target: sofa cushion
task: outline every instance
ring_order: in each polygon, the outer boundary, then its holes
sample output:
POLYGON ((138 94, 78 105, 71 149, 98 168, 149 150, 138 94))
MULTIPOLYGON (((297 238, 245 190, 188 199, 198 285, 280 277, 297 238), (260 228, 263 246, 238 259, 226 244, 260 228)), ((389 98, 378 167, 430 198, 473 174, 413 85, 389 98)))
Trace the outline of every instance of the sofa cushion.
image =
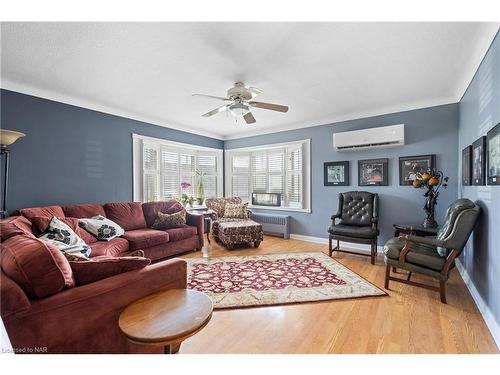
POLYGON ((224 218, 231 218, 248 219, 248 203, 235 204, 227 203, 224 208, 224 218))
POLYGON ((329 227, 329 233, 333 235, 337 235, 341 236, 352 237, 366 238, 368 239, 377 237, 379 233, 378 229, 374 229, 370 226, 365 226, 363 227, 352 225, 337 224, 329 227))
POLYGON ((142 257, 99 257, 94 259, 84 259, 77 261, 69 261, 77 285, 83 285, 91 283, 110 277, 123 273, 143 268, 151 263, 150 259, 142 257))
POLYGON ((31 304, 26 294, 17 283, 16 283, 11 279, 2 271, 0 274, 0 297, 1 295, 0 311, 1 317, 4 319, 12 314, 17 313, 28 310, 31 306, 31 304))
POLYGON ((91 244, 92 251, 91 255, 92 257, 101 256, 117 256, 128 251, 129 249, 129 242, 123 238, 115 238, 109 241, 99 241, 91 244))
POLYGON ((15 216, 0 220, 0 241, 3 241, 14 236, 24 234, 28 235, 32 235, 33 231, 31 222, 23 216, 15 216))
MULTIPOLYGON (((79 226, 78 218, 68 217, 58 218, 61 221, 67 225, 80 237, 88 244, 91 244, 97 241, 97 238, 87 231, 79 226)), ((35 236, 39 236, 45 232, 50 224, 51 218, 45 217, 36 217, 32 218, 33 232, 35 236)))
POLYGON ((70 265, 63 254, 54 246, 49 243, 33 237, 24 235, 19 235, 10 238, 1 244, 2 248, 1 255, 1 266, 6 275, 18 284, 29 297, 35 297, 42 298, 56 293, 67 287, 69 288, 74 286, 74 281, 70 265))
POLYGON ((155 229, 166 229, 180 227, 184 226, 186 223, 186 212, 183 208, 183 210, 170 214, 159 212, 157 214, 157 218, 154 223, 152 227, 155 229))
POLYGON ((105 212, 107 217, 121 226, 125 231, 137 229, 142 229, 147 227, 142 208, 140 202, 118 202, 114 203, 108 203, 104 205, 105 212))
POLYGON ((99 215, 106 216, 103 206, 99 204, 77 204, 64 206, 62 208, 64 212, 67 217, 82 218, 90 218, 99 215))
POLYGON ((65 223, 53 216, 45 232, 39 238, 52 244, 64 253, 87 257, 90 255, 91 249, 82 238, 78 236, 72 228, 65 223))
POLYGON ((197 236, 197 228, 193 226, 184 225, 184 226, 178 228, 174 228, 168 229, 164 232, 168 233, 170 240, 170 242, 178 241, 189 238, 195 236, 197 236))
POLYGON ((84 218, 78 219, 79 226, 83 227, 87 231, 93 235, 99 240, 105 241, 109 241, 116 237, 123 236, 124 230, 121 226, 109 219, 101 215, 98 215, 91 218, 84 218))
POLYGON ((60 206, 47 206, 45 207, 24 208, 19 210, 20 214, 30 220, 34 217, 39 217, 43 216, 51 218, 54 216, 62 218, 66 216, 60 206))
POLYGON ((169 200, 167 201, 148 202, 142 204, 142 208, 146 222, 148 227, 152 227, 157 217, 157 213, 160 212, 170 214, 180 211, 185 208, 180 203, 174 200, 169 200))
POLYGON ((147 229, 139 229, 130 231, 126 231, 123 236, 129 243, 129 249, 134 250, 141 249, 158 245, 169 241, 169 235, 167 232, 153 229, 145 228, 147 229))

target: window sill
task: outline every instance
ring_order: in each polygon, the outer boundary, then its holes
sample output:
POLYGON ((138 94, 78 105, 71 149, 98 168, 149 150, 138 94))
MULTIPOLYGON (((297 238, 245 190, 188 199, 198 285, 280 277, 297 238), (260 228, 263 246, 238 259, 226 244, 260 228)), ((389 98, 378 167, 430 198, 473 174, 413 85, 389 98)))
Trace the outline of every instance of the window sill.
POLYGON ((294 212, 311 213, 311 209, 303 209, 278 206, 280 207, 272 206, 265 206, 249 205, 248 207, 249 209, 268 210, 285 211, 294 212))

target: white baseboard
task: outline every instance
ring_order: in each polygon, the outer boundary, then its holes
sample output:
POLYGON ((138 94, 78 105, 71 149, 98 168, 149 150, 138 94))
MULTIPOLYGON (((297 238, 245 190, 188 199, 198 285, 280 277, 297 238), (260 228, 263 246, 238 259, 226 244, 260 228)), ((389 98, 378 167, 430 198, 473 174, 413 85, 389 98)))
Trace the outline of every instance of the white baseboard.
MULTIPOLYGON (((293 239, 322 244, 328 245, 328 238, 309 236, 297 234, 290 234, 290 238, 293 239)), ((364 253, 370 254, 370 245, 351 243, 340 241, 341 248, 357 250, 364 253)), ((378 254, 382 252, 383 248, 377 245, 378 254)), ((335 241, 334 244, 335 247, 335 241)))
POLYGON ((493 314, 482 297, 477 290, 469 275, 467 271, 458 258, 455 263, 460 274, 469 291, 479 310, 499 349, 500 349, 500 327, 498 323, 497 323, 493 314))

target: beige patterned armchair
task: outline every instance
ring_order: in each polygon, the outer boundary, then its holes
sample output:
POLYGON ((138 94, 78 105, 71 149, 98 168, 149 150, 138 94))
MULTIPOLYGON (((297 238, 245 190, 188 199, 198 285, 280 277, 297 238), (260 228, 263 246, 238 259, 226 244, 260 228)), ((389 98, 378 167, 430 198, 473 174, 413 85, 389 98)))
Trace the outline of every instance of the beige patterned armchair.
POLYGON ((242 204, 241 197, 230 197, 228 198, 210 198, 205 201, 207 207, 215 212, 215 217, 212 223, 212 235, 216 242, 221 243, 229 249, 233 249, 236 245, 252 243, 256 249, 263 239, 262 225, 250 219, 251 213, 248 209, 247 218, 233 218, 224 216, 226 204, 242 204))

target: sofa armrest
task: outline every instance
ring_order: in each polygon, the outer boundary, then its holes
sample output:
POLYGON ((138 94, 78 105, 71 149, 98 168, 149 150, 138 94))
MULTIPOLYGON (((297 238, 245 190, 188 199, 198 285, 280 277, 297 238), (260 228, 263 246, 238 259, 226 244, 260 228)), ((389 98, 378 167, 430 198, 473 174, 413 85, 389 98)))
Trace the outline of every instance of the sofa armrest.
POLYGON ((24 292, 19 285, 2 272, 0 274, 0 313, 3 319, 5 319, 9 316, 20 312, 27 311, 31 307, 31 303, 27 296, 24 292))
POLYGON ((153 293, 165 290, 186 288, 187 278, 187 266, 185 261, 180 259, 172 259, 150 265, 142 269, 124 273, 93 283, 69 289, 46 298, 31 301, 31 307, 28 311, 11 315, 5 322, 13 347, 24 347, 37 346, 46 347, 48 353, 124 353, 135 349, 122 334, 118 326, 119 315, 125 307, 137 300, 153 293))
POLYGON ((195 214, 187 213, 186 217, 186 221, 188 225, 197 227, 197 231, 199 242, 199 249, 203 248, 204 242, 204 215, 202 214, 195 214))

